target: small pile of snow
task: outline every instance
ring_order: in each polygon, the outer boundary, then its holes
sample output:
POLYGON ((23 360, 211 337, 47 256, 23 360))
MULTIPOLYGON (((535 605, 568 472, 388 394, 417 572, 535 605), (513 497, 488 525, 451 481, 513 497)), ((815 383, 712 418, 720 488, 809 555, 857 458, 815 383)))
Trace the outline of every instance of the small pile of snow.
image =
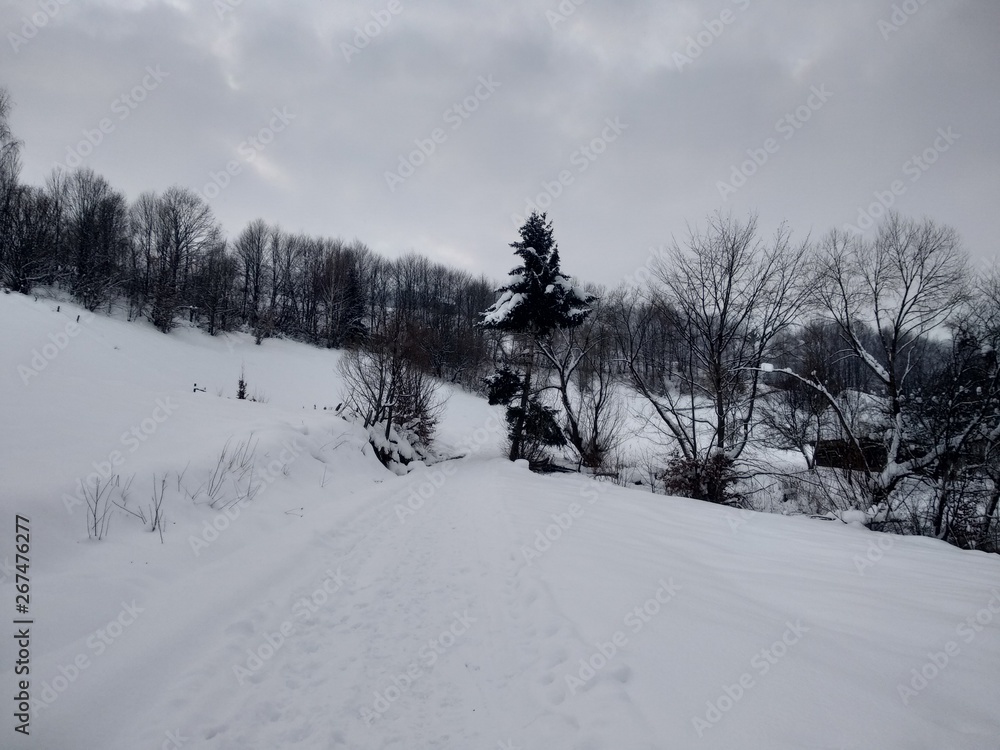
POLYGON ((369 427, 367 431, 370 445, 374 448, 379 460, 390 470, 399 476, 403 476, 411 471, 410 463, 426 457, 426 452, 417 445, 418 441, 414 435, 407 430, 400 431, 395 426, 391 426, 386 437, 386 424, 384 420, 369 427))
POLYGON ((516 271, 509 274, 507 281, 506 286, 513 286, 521 283, 524 281, 524 277, 523 273, 519 271, 516 271))
POLYGON ((846 524, 857 526, 867 526, 871 520, 871 515, 865 511, 857 509, 850 509, 846 510, 833 512, 829 515, 846 524))
POLYGON ((525 296, 521 293, 513 293, 507 290, 483 317, 483 321, 488 324, 496 324, 506 320, 513 310, 523 302, 525 296))

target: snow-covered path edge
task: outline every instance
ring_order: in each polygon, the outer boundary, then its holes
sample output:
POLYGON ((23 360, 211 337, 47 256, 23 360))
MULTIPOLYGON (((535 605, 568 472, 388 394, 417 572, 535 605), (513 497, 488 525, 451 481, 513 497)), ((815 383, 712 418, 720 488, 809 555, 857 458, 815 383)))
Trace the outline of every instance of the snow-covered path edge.
POLYGON ((996 677, 1000 672, 999 621, 955 632, 963 621, 990 607, 1000 569, 995 560, 918 539, 900 539, 869 568, 857 569, 882 536, 814 521, 739 514, 679 499, 661 499, 576 478, 535 476, 502 460, 454 462, 445 482, 432 482, 427 470, 371 490, 351 513, 289 529, 265 553, 246 550, 214 567, 197 596, 180 584, 165 589, 77 691, 69 691, 51 711, 60 721, 39 736, 49 747, 70 747, 95 730, 107 748, 161 747, 171 737, 198 748, 297 747, 609 748, 694 747, 988 747, 996 727, 996 677), (924 687, 905 694, 911 668, 920 672, 953 639, 959 649, 924 687), (435 487, 423 503, 411 500, 420 488, 435 487))

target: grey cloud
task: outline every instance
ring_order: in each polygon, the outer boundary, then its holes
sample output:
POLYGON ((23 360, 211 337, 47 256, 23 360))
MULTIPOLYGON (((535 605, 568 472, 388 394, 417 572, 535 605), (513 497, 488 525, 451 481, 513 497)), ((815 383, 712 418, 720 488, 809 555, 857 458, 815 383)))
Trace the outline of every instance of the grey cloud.
MULTIPOLYGON (((87 160, 131 196, 177 183, 198 188, 236 155, 241 142, 267 124, 272 107, 287 107, 297 117, 211 204, 231 234, 258 215, 292 230, 361 239, 391 255, 411 249, 499 277, 511 263, 507 244, 516 237, 511 218, 565 170, 574 178, 549 207, 568 272, 612 284, 645 261, 650 245, 662 244, 717 209, 759 212, 765 228, 786 220, 801 237, 854 221, 857 211, 898 176, 906 159, 932 145, 937 128, 953 126, 963 138, 899 198, 900 211, 952 223, 980 258, 995 253, 998 150, 997 5, 989 0, 930 0, 885 40, 878 21, 891 18, 894 2, 658 2, 639 0, 613 4, 587 0, 553 26, 560 2, 406 2, 349 62, 342 49, 389 1, 360 4, 241 2, 221 17, 210 2, 70 2, 20 51, 3 47, 0 84, 9 87, 16 103, 13 124, 25 142, 25 179, 40 184, 57 159, 107 112, 114 98, 137 83, 147 65, 161 64, 171 75, 87 160), (776 121, 806 101, 811 87, 826 85, 834 94, 729 200, 721 199, 717 183, 775 132, 776 121), (438 127, 448 136, 397 190, 389 191, 384 176, 438 127), (582 172, 572 159, 579 148, 598 136, 608 117, 618 117, 630 127, 582 172), (479 76, 491 76, 502 85, 455 129, 444 112, 473 93, 479 76), (725 10, 735 16, 689 65, 678 67, 676 56, 725 10)), ((5 35, 39 7, 28 0, 16 0, 3 25, 5 35)))

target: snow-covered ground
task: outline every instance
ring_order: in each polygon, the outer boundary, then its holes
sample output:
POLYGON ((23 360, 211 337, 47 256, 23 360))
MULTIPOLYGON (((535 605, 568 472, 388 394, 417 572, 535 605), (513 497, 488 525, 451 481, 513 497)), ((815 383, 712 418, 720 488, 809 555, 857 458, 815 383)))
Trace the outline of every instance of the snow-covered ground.
POLYGON ((274 748, 538 748, 997 749, 1000 736, 1000 559, 921 538, 893 538, 841 523, 740 512, 566 476, 538 476, 499 457, 500 415, 479 398, 452 392, 442 428, 441 449, 467 455, 396 477, 377 464, 359 431, 323 409, 338 403, 337 353, 296 344, 178 330, 166 337, 141 324, 83 315, 71 304, 0 294, 0 610, 0 692, 7 697, 0 747, 41 749, 274 748), (27 517, 30 529, 30 737, 15 733, 18 645, 15 636, 15 515, 27 517), (117 504, 101 542, 88 539, 85 497, 96 478, 117 504), (252 392, 266 393, 267 404, 234 400, 241 364, 252 392), (154 493, 163 493, 164 535, 149 530, 154 493))

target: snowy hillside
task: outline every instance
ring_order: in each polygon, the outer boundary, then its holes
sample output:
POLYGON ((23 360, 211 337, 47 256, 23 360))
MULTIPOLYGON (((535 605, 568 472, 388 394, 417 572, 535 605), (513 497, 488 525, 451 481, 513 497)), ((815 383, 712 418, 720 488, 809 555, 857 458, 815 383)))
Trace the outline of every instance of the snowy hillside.
POLYGON ((145 325, 89 316, 72 304, 0 294, 0 596, 4 617, 0 682, 7 702, 0 746, 43 749, 452 748, 458 750, 691 748, 996 750, 1000 733, 1000 558, 917 537, 890 537, 840 523, 749 513, 597 483, 575 476, 538 476, 501 458, 499 412, 468 393, 450 392, 439 448, 463 457, 395 476, 376 462, 362 432, 325 410, 338 404, 337 353, 288 342, 178 330, 166 337, 145 325), (30 612, 15 614, 15 516, 29 520, 30 612), (15 733, 18 680, 30 680, 30 736, 15 733), (21 647, 13 619, 30 618, 28 676, 14 674, 21 647), (96 488, 110 512, 93 519, 103 540, 89 538, 87 505, 96 488), (241 367, 262 404, 234 399, 241 367))

